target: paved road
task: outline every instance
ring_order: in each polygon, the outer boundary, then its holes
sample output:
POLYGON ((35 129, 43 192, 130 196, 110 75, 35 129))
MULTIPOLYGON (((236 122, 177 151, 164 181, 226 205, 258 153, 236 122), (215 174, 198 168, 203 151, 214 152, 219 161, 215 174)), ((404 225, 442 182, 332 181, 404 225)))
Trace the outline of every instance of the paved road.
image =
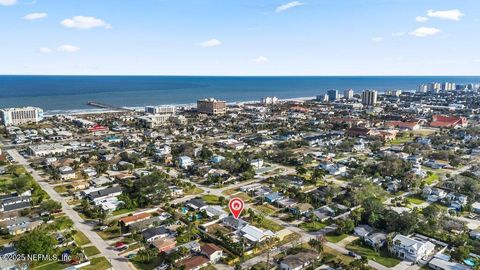
POLYGON ((15 160, 26 168, 44 191, 50 196, 52 200, 57 201, 61 203, 63 212, 74 222, 74 227, 85 234, 88 239, 99 249, 102 255, 104 255, 111 263, 114 270, 130 270, 129 264, 127 259, 120 256, 96 233, 91 229, 93 229, 91 225, 86 223, 79 215, 79 214, 68 205, 65 199, 56 192, 51 185, 44 181, 44 179, 29 165, 28 161, 23 158, 15 149, 6 150, 12 157, 15 160))

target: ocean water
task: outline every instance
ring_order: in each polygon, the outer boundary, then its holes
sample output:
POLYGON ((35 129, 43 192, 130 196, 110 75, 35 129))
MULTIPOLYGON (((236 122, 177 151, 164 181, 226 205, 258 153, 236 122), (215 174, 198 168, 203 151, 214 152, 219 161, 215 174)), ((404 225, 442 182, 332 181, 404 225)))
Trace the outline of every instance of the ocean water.
POLYGON ((87 105, 87 101, 97 101, 117 106, 138 107, 148 105, 177 104, 186 104, 195 103, 198 98, 212 97, 230 102, 258 100, 265 96, 276 96, 280 98, 286 98, 309 97, 324 93, 330 89, 338 89, 342 94, 344 89, 352 88, 357 94, 366 89, 374 89, 381 91, 396 89, 406 90, 415 90, 420 83, 433 82, 480 83, 480 77, 471 77, 453 76, 447 77, 417 76, 369 76, 365 77, 353 76, 309 77, 216 77, 184 76, 0 76, 0 107, 8 107, 32 105, 40 107, 47 111, 64 111, 94 108, 87 105))

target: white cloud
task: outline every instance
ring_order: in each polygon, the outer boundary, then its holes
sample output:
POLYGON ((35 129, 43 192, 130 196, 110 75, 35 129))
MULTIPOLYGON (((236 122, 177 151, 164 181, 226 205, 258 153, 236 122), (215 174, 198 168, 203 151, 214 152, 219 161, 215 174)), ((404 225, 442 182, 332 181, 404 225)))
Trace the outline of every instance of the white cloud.
POLYGON ((270 62, 270 61, 267 57, 263 56, 258 56, 260 57, 255 58, 252 60, 254 63, 261 64, 270 62))
POLYGON ((406 35, 405 34, 405 32, 395 32, 391 34, 393 37, 398 37, 406 35))
POLYGON ((62 45, 57 48, 57 51, 62 52, 66 52, 71 53, 79 51, 80 49, 79 47, 71 45, 62 45))
POLYGON ((199 46, 206 48, 219 46, 223 43, 220 40, 216 39, 211 39, 204 41, 200 43, 199 42, 199 46))
POLYGON ((23 19, 28 20, 36 20, 45 18, 49 15, 46 13, 32 13, 25 15, 23 18, 23 19))
POLYGON ((72 28, 84 30, 94 28, 101 27, 107 29, 112 29, 111 25, 104 21, 100 19, 94 17, 80 16, 74 16, 74 17, 67 19, 64 20, 60 23, 64 26, 68 28, 72 28))
POLYGON ((432 36, 437 34, 441 32, 439 29, 431 27, 420 27, 418 28, 408 34, 418 37, 423 37, 432 36))
POLYGON ((459 21, 464 15, 460 10, 456 9, 451 9, 453 10, 438 11, 432 10, 428 10, 427 12, 427 16, 434 18, 449 20, 459 21))
POLYGON ((46 47, 43 47, 39 49, 39 52, 46 54, 51 53, 52 51, 51 49, 46 47))
POLYGON ((418 16, 414 19, 418 22, 426 22, 430 19, 429 18, 422 16, 418 16))
POLYGON ((304 5, 304 3, 297 1, 293 1, 279 6, 276 8, 276 12, 278 13, 283 12, 289 9, 300 6, 304 5))
POLYGON ((383 41, 383 37, 374 37, 370 40, 372 40, 372 42, 378 43, 383 41))
POLYGON ((0 0, 0 5, 5 6, 11 6, 16 4, 17 2, 17 0, 0 0))

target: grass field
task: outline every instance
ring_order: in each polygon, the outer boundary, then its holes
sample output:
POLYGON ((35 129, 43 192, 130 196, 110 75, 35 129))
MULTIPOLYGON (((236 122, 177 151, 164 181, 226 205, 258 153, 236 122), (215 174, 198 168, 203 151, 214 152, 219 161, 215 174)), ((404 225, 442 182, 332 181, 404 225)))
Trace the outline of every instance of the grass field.
POLYGON ((353 257, 347 256, 329 247, 324 245, 323 248, 324 253, 326 256, 330 255, 332 260, 337 259, 338 259, 344 263, 344 264, 348 264, 352 262, 354 259, 353 257))
POLYGON ((134 264, 137 269, 144 270, 149 270, 153 269, 158 266, 162 263, 162 259, 159 257, 153 258, 150 262, 146 263, 144 263, 140 262, 140 260, 139 256, 136 256, 130 261, 134 264))
POLYGON ((53 189, 58 193, 64 193, 68 192, 68 188, 66 187, 69 185, 58 185, 60 186, 55 186, 53 189))
POLYGON ((425 201, 418 198, 410 197, 408 197, 407 200, 410 204, 420 205, 421 204, 425 202, 425 201))
POLYGON ((229 189, 224 191, 221 193, 228 196, 232 196, 231 195, 236 193, 239 191, 236 189, 229 189))
POLYGON ((328 235, 324 238, 328 239, 326 240, 333 243, 337 243, 349 236, 346 234, 342 234, 340 235, 328 235))
POLYGON ((312 232, 320 230, 326 227, 326 224, 319 222, 304 222, 299 225, 299 227, 308 232, 312 232))
POLYGON ((190 189, 185 191, 184 194, 185 195, 197 195, 203 193, 203 189, 196 187, 194 187, 190 189))
POLYGON ((245 202, 249 202, 253 199, 246 193, 242 192, 239 192, 232 196, 233 197, 237 197, 241 199, 245 202))
POLYGON ((426 184, 430 185, 439 180, 439 176, 437 174, 433 173, 432 174, 425 178, 424 180, 426 184))
POLYGON ((273 206, 266 204, 268 205, 262 205, 254 206, 254 208, 260 212, 265 215, 270 215, 278 211, 278 209, 273 206))
POLYGON ((100 251, 94 246, 83 247, 86 256, 88 257, 96 255, 100 253, 100 251))
POLYGON ((220 200, 218 196, 214 195, 203 195, 201 198, 206 202, 204 203, 218 205, 220 204, 220 200))
POLYGON ((377 252, 371 248, 367 246, 364 246, 357 241, 347 245, 347 247, 346 248, 360 255, 361 256, 367 257, 369 259, 379 263, 389 268, 393 267, 399 263, 401 261, 389 255, 387 251, 383 250, 379 252, 377 252))
POLYGON ((104 240, 108 240, 113 239, 119 237, 120 237, 120 231, 118 227, 117 228, 113 228, 111 227, 105 231, 98 231, 97 234, 104 240))
POLYGON ((70 265, 60 261, 50 261, 46 262, 43 262, 41 263, 33 269, 40 270, 57 270, 64 269, 70 266, 70 265))
POLYGON ((252 222, 252 225, 260 227, 266 229, 273 231, 271 232, 276 232, 281 230, 284 228, 272 220, 266 218, 262 218, 259 222, 258 220, 252 222))
POLYGON ((73 236, 74 241, 80 246, 82 246, 90 243, 90 240, 80 231, 76 231, 76 232, 73 236))
POLYGON ((408 136, 403 136, 405 137, 398 137, 394 140, 391 141, 391 144, 394 145, 400 145, 405 143, 410 142, 414 139, 413 138, 408 136))
POLYGON ((109 261, 104 257, 99 257, 91 259, 91 264, 87 266, 81 268, 79 269, 86 270, 105 270, 111 268, 111 265, 109 261))
POLYGON ((114 216, 120 215, 132 212, 136 210, 137 209, 129 209, 123 208, 125 209, 121 209, 113 211, 112 214, 114 216))

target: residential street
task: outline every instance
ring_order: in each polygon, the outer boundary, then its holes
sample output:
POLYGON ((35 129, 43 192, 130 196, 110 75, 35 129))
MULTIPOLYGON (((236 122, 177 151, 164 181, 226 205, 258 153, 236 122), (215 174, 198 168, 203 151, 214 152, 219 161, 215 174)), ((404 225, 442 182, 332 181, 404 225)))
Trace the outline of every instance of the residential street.
POLYGON ((92 226, 84 221, 78 214, 78 213, 69 206, 63 197, 62 197, 53 189, 51 185, 44 181, 43 179, 15 149, 6 150, 19 164, 24 166, 31 174, 41 187, 53 200, 61 203, 63 212, 74 222, 74 227, 85 234, 88 239, 100 250, 101 254, 105 256, 110 262, 112 265, 112 269, 127 270, 131 269, 126 259, 118 255, 98 234, 94 232, 92 226))

